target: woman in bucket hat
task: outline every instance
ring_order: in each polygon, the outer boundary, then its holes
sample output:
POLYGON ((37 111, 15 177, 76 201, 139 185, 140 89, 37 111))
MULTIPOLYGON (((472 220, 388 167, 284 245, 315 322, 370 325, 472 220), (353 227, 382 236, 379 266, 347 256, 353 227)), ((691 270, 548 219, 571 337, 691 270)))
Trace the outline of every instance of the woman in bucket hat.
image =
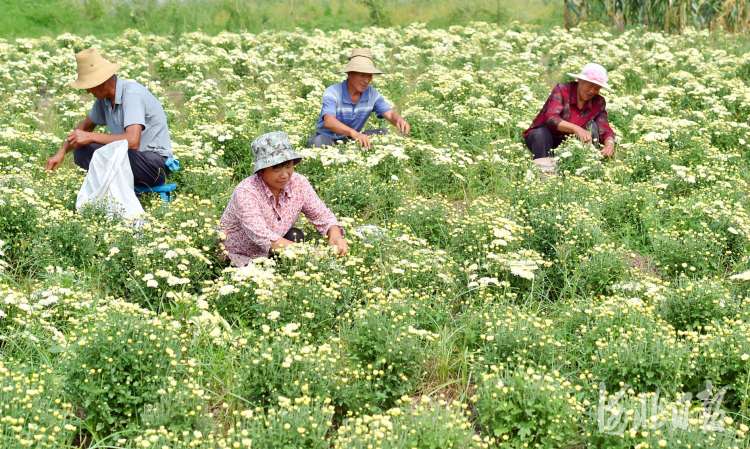
POLYGON ((260 135, 251 145, 255 161, 254 174, 244 180, 235 188, 228 205, 221 218, 219 229, 227 256, 239 267, 247 265, 253 259, 269 257, 270 250, 286 247, 304 240, 303 231, 293 227, 300 213, 304 213, 307 218, 338 252, 341 257, 348 251, 348 246, 343 237, 343 231, 334 215, 319 198, 306 177, 294 172, 294 167, 303 157, 293 150, 288 135, 280 130, 260 135))
POLYGON ((127 82, 114 75, 121 67, 102 58, 96 49, 90 48, 76 55, 78 77, 71 86, 76 89, 84 89, 96 98, 93 106, 87 117, 69 134, 62 147, 46 163, 45 170, 55 170, 62 162, 67 152, 74 151, 74 162, 87 171, 94 152, 104 145, 121 140, 127 140, 129 149, 128 154, 136 185, 155 186, 164 184, 170 170, 165 165, 168 159, 173 157, 169 132, 165 113, 159 101, 142 85, 136 82, 127 82), (96 126, 107 125, 111 134, 97 133, 93 132, 96 126))
POLYGON ((394 125, 399 132, 407 135, 411 126, 395 111, 388 105, 382 96, 370 83, 374 74, 384 74, 374 66, 370 50, 364 49, 353 49, 345 68, 338 73, 347 73, 347 79, 342 82, 328 87, 324 92, 322 110, 317 123, 317 132, 308 140, 308 147, 332 146, 351 140, 357 140, 362 148, 367 149, 371 146, 369 135, 389 133, 387 128, 370 129, 360 133, 372 112, 376 113, 378 118, 384 118, 394 125))
POLYGON ((608 123, 605 99, 598 94, 601 88, 610 90, 606 69, 599 64, 588 63, 579 74, 567 73, 578 81, 558 84, 531 125, 523 134, 526 144, 538 165, 544 168, 551 166, 550 154, 567 136, 574 134, 584 142, 593 143, 606 158, 614 155, 614 133, 608 123))

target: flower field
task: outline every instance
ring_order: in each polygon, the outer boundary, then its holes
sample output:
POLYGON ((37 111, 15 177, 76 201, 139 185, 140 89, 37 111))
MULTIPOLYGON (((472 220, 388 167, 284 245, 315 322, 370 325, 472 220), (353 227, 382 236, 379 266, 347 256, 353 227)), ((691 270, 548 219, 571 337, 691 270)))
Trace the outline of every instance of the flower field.
MULTIPOLYGON (((235 448, 709 448, 746 447, 750 420, 750 199, 747 194, 750 175, 750 58, 744 38, 688 30, 679 37, 637 30, 614 35, 601 28, 539 31, 531 27, 479 24, 433 31, 421 26, 331 32, 153 36, 131 31, 114 40, 69 35, 0 43, 0 447, 235 448), (61 147, 62 139, 88 112, 93 98, 69 86, 76 76, 75 53, 92 45, 123 67, 118 74, 146 85, 164 104, 181 170, 169 178, 179 186, 172 204, 165 207, 157 196, 142 198, 149 217, 139 229, 93 208, 75 213, 75 199, 84 177, 69 155, 57 172, 43 172, 45 159, 61 147), (298 167, 345 226, 351 253, 339 260, 321 241, 286 250, 279 257, 236 269, 221 260, 216 227, 234 186, 252 172, 251 140, 272 129, 286 131, 305 158, 298 167), (555 85, 593 59, 608 68, 614 92, 603 92, 618 143, 615 159, 603 161, 593 149, 571 140, 558 149, 560 175, 548 179, 536 172, 521 137, 555 85), (338 71, 353 47, 371 48, 377 65, 387 72, 372 83, 411 124, 410 136, 377 136, 369 152, 352 145, 314 150, 302 148, 315 127, 324 88, 345 78, 338 71)), ((299 219, 307 236, 317 235, 311 224, 299 219)), ((370 127, 385 126, 372 116, 370 127)))

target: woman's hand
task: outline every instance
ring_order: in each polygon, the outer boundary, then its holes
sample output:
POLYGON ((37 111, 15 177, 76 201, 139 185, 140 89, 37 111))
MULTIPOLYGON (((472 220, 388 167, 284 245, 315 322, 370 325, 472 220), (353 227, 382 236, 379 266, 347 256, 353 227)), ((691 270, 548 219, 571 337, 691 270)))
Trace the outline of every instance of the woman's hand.
POLYGON ((585 143, 592 143, 592 137, 590 132, 585 129, 581 127, 577 127, 575 131, 576 136, 582 141, 585 143))
POLYGON ((339 257, 345 255, 348 251, 348 246, 347 242, 343 239, 342 232, 340 227, 336 225, 329 227, 327 235, 329 241, 329 245, 333 247, 337 248, 337 252, 339 257))
POLYGON ((329 244, 333 247, 337 249, 337 253, 339 257, 344 256, 348 251, 348 246, 347 242, 343 238, 342 236, 337 239, 329 239, 329 244))
POLYGON ((614 142, 615 141, 610 138, 608 138, 605 142, 604 146, 602 150, 600 150, 600 154, 604 157, 611 157, 613 156, 615 151, 614 142))

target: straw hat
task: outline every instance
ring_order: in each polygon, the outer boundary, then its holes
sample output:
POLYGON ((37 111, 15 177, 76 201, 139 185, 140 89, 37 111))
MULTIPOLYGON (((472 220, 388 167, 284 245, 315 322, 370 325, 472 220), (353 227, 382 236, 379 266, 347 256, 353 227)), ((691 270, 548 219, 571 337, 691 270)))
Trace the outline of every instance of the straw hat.
POLYGON ((89 48, 78 53, 76 57, 78 77, 71 87, 77 89, 87 89, 95 87, 105 82, 120 69, 120 65, 108 62, 99 55, 98 51, 94 48, 89 48))
POLYGON ((279 131, 275 131, 261 135, 252 142, 251 146, 253 153, 255 162, 254 167, 254 173, 261 169, 270 167, 292 160, 295 165, 301 161, 302 157, 292 149, 291 143, 289 137, 285 132, 279 131))
POLYGON ((370 49, 353 49, 351 55, 348 59, 347 66, 338 73, 356 72, 372 74, 385 74, 375 67, 372 58, 370 49))
POLYGON ((567 73, 568 75, 579 79, 580 80, 588 81, 598 85, 610 91, 612 90, 608 84, 607 70, 602 66, 595 63, 588 63, 583 68, 580 74, 567 73))

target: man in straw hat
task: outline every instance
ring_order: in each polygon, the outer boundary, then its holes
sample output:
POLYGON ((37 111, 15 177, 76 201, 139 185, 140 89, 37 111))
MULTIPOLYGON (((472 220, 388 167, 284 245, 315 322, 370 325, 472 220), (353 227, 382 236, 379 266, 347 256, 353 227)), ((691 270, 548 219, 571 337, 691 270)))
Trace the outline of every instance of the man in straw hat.
POLYGON ((544 170, 554 170, 550 156, 553 149, 558 147, 567 136, 574 134, 583 142, 592 143, 599 149, 602 156, 611 157, 614 153, 614 133, 608 123, 605 99, 599 95, 600 87, 610 91, 606 69, 597 63, 588 63, 579 74, 567 73, 578 81, 558 84, 531 125, 523 134, 527 146, 531 152, 536 163, 544 170))
POLYGON ((61 164, 67 152, 74 151, 75 164, 87 171, 95 150, 107 144, 124 139, 128 141, 128 156, 136 185, 155 186, 164 184, 171 171, 165 165, 168 159, 173 157, 169 132, 165 113, 159 101, 142 85, 136 82, 126 82, 115 75, 121 66, 105 61, 94 47, 81 52, 76 55, 78 77, 72 85, 76 89, 84 89, 96 98, 90 113, 68 136, 62 147, 46 163, 45 170, 54 170, 61 164), (97 125, 107 126, 111 134, 93 132, 97 125))
POLYGON ((294 168, 303 157, 293 150, 288 135, 283 132, 277 131, 264 134, 254 140, 251 145, 255 162, 253 175, 245 179, 236 187, 220 220, 219 232, 228 258, 240 267, 247 265, 251 260, 268 257, 270 250, 288 247, 296 242, 304 241, 305 237, 300 229, 293 227, 300 213, 304 213, 306 217, 322 235, 327 236, 329 244, 334 247, 339 256, 343 256, 348 250, 347 242, 343 239, 343 231, 334 215, 320 199, 305 176, 293 172, 294 168))
POLYGON ((357 140, 362 148, 369 149, 371 144, 369 135, 389 133, 386 128, 371 129, 360 133, 371 113, 375 112, 380 119, 384 118, 396 127, 399 132, 407 135, 411 126, 395 111, 388 105, 380 93, 370 85, 374 74, 384 74, 373 65, 370 49, 353 49, 345 68, 338 73, 348 73, 347 81, 329 86, 324 92, 322 110, 317 123, 317 133, 309 138, 308 147, 332 146, 351 140, 357 140))

